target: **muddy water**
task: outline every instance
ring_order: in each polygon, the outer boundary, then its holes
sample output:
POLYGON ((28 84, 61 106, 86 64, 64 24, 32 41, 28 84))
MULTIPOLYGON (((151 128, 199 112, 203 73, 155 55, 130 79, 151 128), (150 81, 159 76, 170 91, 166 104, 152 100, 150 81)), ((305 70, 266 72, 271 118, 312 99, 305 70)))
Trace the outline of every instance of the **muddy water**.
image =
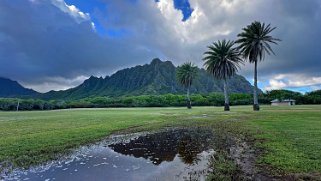
POLYGON ((112 136, 108 139, 93 145, 82 147, 69 156, 58 161, 53 162, 44 166, 35 167, 25 171, 15 170, 11 175, 6 176, 5 180, 43 180, 47 181, 56 180, 113 180, 121 181, 134 180, 140 181, 148 180, 204 180, 208 169, 208 159, 214 152, 209 146, 213 136, 211 131, 202 129, 170 129, 155 133, 142 133, 127 135, 112 136))

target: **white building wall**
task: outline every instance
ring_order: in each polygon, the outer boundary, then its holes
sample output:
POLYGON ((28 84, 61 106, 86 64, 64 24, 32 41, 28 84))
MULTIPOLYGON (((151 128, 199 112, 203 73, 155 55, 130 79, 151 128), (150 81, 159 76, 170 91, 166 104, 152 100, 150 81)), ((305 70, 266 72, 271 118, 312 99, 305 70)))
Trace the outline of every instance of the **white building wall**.
MULTIPOLYGON (((272 105, 270 106, 291 106, 291 102, 274 102, 270 104, 272 105)), ((295 105, 295 102, 292 102, 292 105, 295 105)))

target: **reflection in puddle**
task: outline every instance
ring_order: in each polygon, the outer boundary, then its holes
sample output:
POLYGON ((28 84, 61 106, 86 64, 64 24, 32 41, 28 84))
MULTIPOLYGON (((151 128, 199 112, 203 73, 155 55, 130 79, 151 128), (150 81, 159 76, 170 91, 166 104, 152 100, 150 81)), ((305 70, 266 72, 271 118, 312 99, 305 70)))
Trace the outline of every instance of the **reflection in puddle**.
POLYGON ((109 139, 94 145, 82 147, 69 157, 44 166, 30 169, 26 171, 14 171, 11 176, 4 179, 6 180, 66 180, 140 180, 204 180, 207 170, 209 157, 215 152, 209 149, 210 142, 213 135, 211 131, 202 129, 172 129, 151 134, 143 133, 127 135, 113 136, 109 139))

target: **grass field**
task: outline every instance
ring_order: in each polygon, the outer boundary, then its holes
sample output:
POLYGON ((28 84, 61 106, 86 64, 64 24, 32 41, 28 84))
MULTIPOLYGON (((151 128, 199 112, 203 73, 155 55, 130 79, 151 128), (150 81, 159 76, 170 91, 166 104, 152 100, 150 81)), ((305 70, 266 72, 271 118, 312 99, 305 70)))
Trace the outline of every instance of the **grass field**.
POLYGON ((267 165, 273 170, 288 173, 302 173, 321 172, 321 105, 313 106, 273 107, 267 106, 263 106, 260 112, 253 112, 250 106, 241 106, 231 107, 231 112, 223 112, 221 107, 194 107, 191 111, 184 108, 130 108, 108 109, 81 109, 46 111, 18 112, 0 112, 0 164, 4 165, 10 163, 17 167, 27 167, 31 165, 42 163, 51 159, 55 159, 60 155, 68 152, 72 149, 78 146, 96 141, 118 131, 127 131, 129 132, 147 130, 153 130, 165 127, 190 126, 211 126, 222 125, 227 127, 238 135, 243 133, 261 141, 254 142, 257 148, 263 149, 264 153, 257 160, 260 165, 267 165))

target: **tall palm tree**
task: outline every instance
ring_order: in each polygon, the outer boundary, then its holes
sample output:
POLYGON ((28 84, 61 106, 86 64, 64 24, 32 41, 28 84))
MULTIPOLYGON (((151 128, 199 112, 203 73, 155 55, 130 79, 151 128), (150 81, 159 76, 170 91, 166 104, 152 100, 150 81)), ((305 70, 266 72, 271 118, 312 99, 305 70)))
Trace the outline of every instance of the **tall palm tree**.
POLYGON ((239 44, 239 48, 241 53, 242 53, 244 58, 249 60, 250 63, 254 63, 254 86, 253 97, 254 99, 253 110, 258 111, 259 111, 260 107, 259 107, 257 91, 258 90, 257 85, 257 66, 258 60, 260 61, 264 60, 265 56, 265 53, 270 54, 274 54, 270 44, 277 44, 277 41, 280 41, 280 39, 275 38, 270 35, 270 34, 276 27, 271 28, 270 24, 266 25, 263 23, 256 21, 251 24, 244 28, 243 27, 243 32, 237 35, 240 38, 235 42, 239 44))
POLYGON ((230 77, 234 75, 238 70, 239 67, 243 62, 239 55, 237 48, 234 48, 234 42, 232 41, 228 41, 224 40, 222 41, 214 42, 212 45, 208 46, 208 51, 204 53, 205 57, 202 59, 205 61, 204 65, 206 70, 216 78, 224 81, 224 90, 225 104, 224 108, 225 112, 230 110, 229 104, 228 89, 227 85, 228 86, 227 82, 230 77))
POLYGON ((177 70, 177 74, 176 74, 178 82, 184 86, 187 90, 187 108, 190 109, 191 109, 190 91, 190 87, 191 87, 193 80, 197 75, 197 66, 196 66, 190 62, 186 62, 188 63, 185 63, 180 66, 178 66, 177 70))

